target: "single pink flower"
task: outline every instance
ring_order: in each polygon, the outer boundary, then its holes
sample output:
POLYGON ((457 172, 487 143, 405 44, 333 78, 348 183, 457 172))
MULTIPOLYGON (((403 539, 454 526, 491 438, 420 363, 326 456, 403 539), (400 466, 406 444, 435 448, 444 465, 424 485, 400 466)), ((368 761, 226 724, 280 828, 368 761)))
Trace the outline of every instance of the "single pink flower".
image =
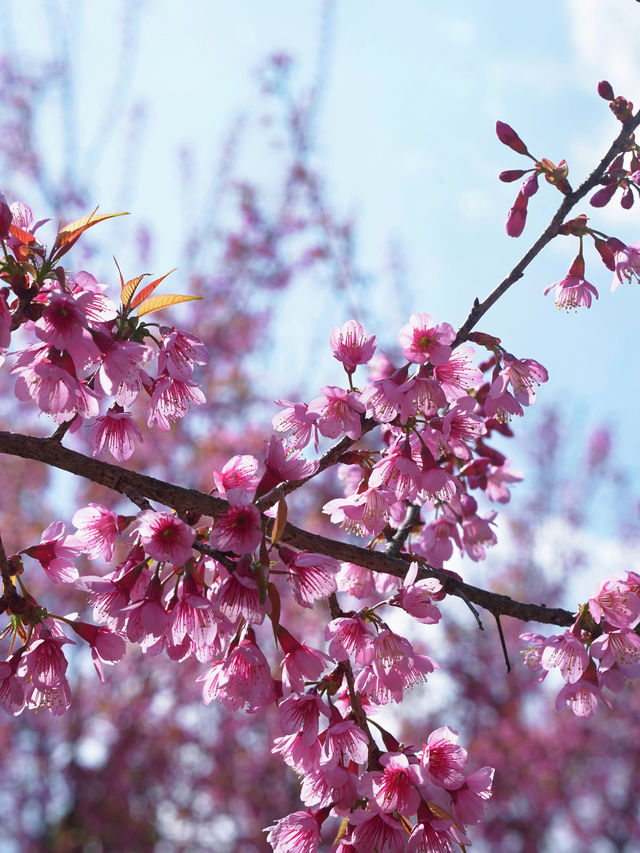
POLYGON ((618 578, 607 578, 600 583, 593 597, 589 599, 588 605, 592 617, 597 625, 603 619, 612 626, 619 628, 635 628, 640 621, 640 596, 631 591, 628 584, 618 578))
POLYGON ((163 373, 155 382, 153 392, 149 403, 147 423, 150 428, 156 424, 160 430, 167 431, 171 428, 171 424, 184 417, 192 403, 199 405, 205 403, 205 397, 198 385, 190 380, 176 380, 167 373, 163 373))
POLYGON ((179 567, 183 565, 192 555, 192 547, 195 537, 193 529, 176 516, 166 512, 155 512, 151 510, 146 510, 138 516, 137 529, 146 552, 154 559, 160 561, 168 561, 179 567))
POLYGON ((398 810, 404 814, 414 814, 420 802, 420 795, 416 787, 424 783, 424 771, 422 767, 416 764, 410 764, 406 756, 401 753, 385 753, 379 759, 384 771, 366 772, 360 779, 360 792, 374 801, 381 812, 389 813, 398 810))
POLYGON ((39 561, 42 567, 50 579, 55 583, 63 582, 67 583, 75 581, 79 576, 74 560, 84 551, 81 543, 77 541, 75 537, 66 535, 64 523, 60 521, 51 523, 43 532, 40 544, 23 550, 22 552, 39 561))
POLYGON ((160 373, 167 372, 172 378, 182 381, 188 380, 193 373, 194 365, 205 365, 209 360, 209 355, 204 344, 196 337, 188 333, 179 331, 175 328, 161 327, 160 330, 163 336, 160 342, 158 357, 158 369, 160 373))
POLYGON ((620 285, 626 281, 631 282, 634 277, 640 282, 640 243, 633 243, 620 250, 615 252, 615 272, 611 288, 612 292, 616 290, 620 285))
POLYGON ((115 405, 103 416, 97 419, 90 429, 89 439, 92 455, 96 456, 106 447, 112 456, 119 462, 124 462, 132 456, 135 450, 135 443, 143 441, 141 431, 130 413, 120 410, 119 406, 115 405))
POLYGON ((277 404, 286 407, 272 418, 273 428, 279 432, 291 432, 287 442, 289 449, 296 450, 305 447, 313 436, 316 451, 318 447, 317 421, 319 417, 318 413, 310 411, 308 405, 302 402, 293 402, 285 400, 275 400, 277 404))
POLYGON ((95 668, 101 681, 104 681, 102 663, 115 664, 123 658, 126 651, 125 639, 120 635, 106 628, 82 622, 73 622, 70 627, 90 645, 95 668))
POLYGON ((582 642, 570 631, 565 631, 564 634, 549 638, 542 653, 541 660, 542 667, 546 670, 558 667, 564 680, 572 684, 579 680, 587 668, 589 661, 589 655, 582 642))
POLYGON ((448 727, 444 726, 432 732, 423 747, 421 763, 427 770, 432 782, 438 786, 450 790, 458 788, 464 784, 465 776, 463 771, 467 760, 467 752, 457 744, 458 738, 458 733, 448 727))
POLYGON ((226 497, 230 505, 227 513, 216 520, 210 536, 210 544, 223 551, 231 551, 239 555, 253 552, 259 545, 262 538, 262 531, 260 514, 243 489, 235 489, 226 493, 226 497))
POLYGON ((354 440, 360 438, 362 430, 361 416, 365 411, 365 407, 355 392, 350 392, 335 386, 326 386, 321 389, 323 396, 315 398, 309 405, 309 412, 318 416, 317 426, 321 434, 330 438, 336 438, 343 433, 354 440))
POLYGON ((122 527, 118 514, 98 504, 91 503, 88 507, 78 510, 74 515, 72 521, 77 530, 74 540, 84 545, 84 551, 91 560, 101 557, 108 562, 113 558, 116 540, 124 525, 126 520, 122 519, 122 527))
POLYGON ((585 266, 582 255, 578 255, 574 260, 565 278, 547 287, 544 291, 544 296, 556 289, 555 301, 558 308, 575 309, 582 306, 590 308, 593 296, 598 299, 598 293, 595 287, 584 279, 585 266))
POLYGON ((320 838, 319 824, 314 815, 303 811, 299 811, 288 815, 263 831, 268 831, 267 842, 272 846, 274 853, 315 853, 318 849, 320 838))
POLYGON ((360 323, 354 320, 349 320, 341 327, 335 327, 332 331, 330 338, 330 343, 334 358, 342 362, 347 373, 353 373, 358 365, 368 363, 376 350, 376 335, 367 337, 363 327, 360 323))
POLYGON ((258 465, 258 460, 250 455, 238 455, 231 458, 220 471, 214 470, 213 475, 216 489, 222 494, 235 489, 243 489, 247 492, 252 493, 261 478, 257 475, 258 465))
POLYGON ((410 322, 401 329, 399 335, 399 342, 405 357, 408 361, 420 364, 428 362, 435 365, 445 363, 451 355, 451 344, 456 337, 455 332, 451 325, 447 323, 436 324, 430 314, 420 313, 413 313, 410 318, 410 322))

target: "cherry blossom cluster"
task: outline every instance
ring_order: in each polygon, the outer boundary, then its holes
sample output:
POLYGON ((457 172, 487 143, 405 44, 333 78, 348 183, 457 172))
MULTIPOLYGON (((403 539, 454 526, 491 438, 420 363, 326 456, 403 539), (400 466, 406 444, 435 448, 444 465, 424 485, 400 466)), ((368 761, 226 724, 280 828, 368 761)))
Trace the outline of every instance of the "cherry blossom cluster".
MULTIPOLYGON (((607 235, 589 226, 587 216, 583 214, 561 225, 558 234, 578 237, 579 250, 565 277, 545 288, 545 296, 554 290, 556 307, 568 310, 591 306, 593 298, 598 299, 598 292, 595 286, 585 279, 584 237, 590 237, 604 265, 614 273, 612 292, 622 283, 638 277, 640 269, 640 248, 637 244, 627 245, 616 237, 607 235)), ((508 124, 498 121, 495 130, 501 142, 519 154, 530 158, 535 164, 534 168, 502 171, 499 176, 501 181, 510 182, 526 176, 516 199, 507 217, 506 230, 511 237, 519 237, 524 230, 529 198, 537 192, 539 176, 543 176, 564 195, 570 194, 572 189, 567 179, 568 167, 564 159, 556 166, 544 157, 539 160, 530 154, 524 142, 508 124)), ((614 159, 601 180, 602 187, 591 196, 590 204, 597 208, 605 206, 613 197, 618 189, 622 189, 621 206, 628 210, 634 204, 634 192, 640 192, 640 149, 635 141, 634 134, 630 132, 623 151, 614 159), (628 156, 629 164, 625 165, 628 156)), ((598 87, 599 95, 610 102, 611 111, 621 123, 632 118, 633 105, 623 97, 615 97, 611 85, 603 80, 598 87)))
POLYGON ((4 239, 5 257, 0 266, 0 278, 5 286, 0 291, 0 354, 8 353, 12 333, 19 328, 34 341, 11 355, 16 358, 10 373, 16 376, 15 393, 19 400, 34 403, 40 412, 49 416, 57 424, 69 424, 74 431, 86 426, 93 456, 106 449, 120 462, 129 459, 142 435, 130 409, 143 391, 147 397, 147 425, 167 432, 175 421, 184 416, 191 404, 203 404, 204 395, 192 378, 194 367, 209 360, 203 344, 193 335, 160 325, 156 330, 138 318, 165 305, 183 301, 186 297, 151 297, 152 292, 164 276, 133 295, 143 276, 122 284, 122 306, 118 308, 92 274, 82 271, 71 278, 58 263, 84 230, 108 217, 92 215, 62 228, 50 252, 36 240, 36 232, 47 220, 34 221, 31 209, 20 201, 9 206, 0 196, 0 238, 4 239), (147 371, 152 361, 158 362, 155 378, 147 371), (137 307, 137 316, 130 314, 137 307))
POLYGON ((626 578, 612 577, 601 581, 593 596, 579 611, 573 625, 562 634, 548 638, 536 633, 525 633, 520 636, 528 645, 525 655, 525 663, 530 670, 540 672, 540 682, 545 679, 549 671, 557 668, 566 683, 557 696, 556 705, 558 709, 568 705, 576 716, 589 718, 594 715, 599 699, 611 708, 611 704, 603 693, 604 687, 616 693, 622 690, 627 680, 640 675, 640 637, 636 629, 640 623, 640 575, 627 571, 626 578))
POLYGON ((501 348, 499 339, 480 334, 470 336, 492 354, 480 369, 472 363, 473 347, 453 347, 456 335, 449 323, 436 323, 429 314, 416 313, 400 331, 399 343, 407 362, 396 368, 385 355, 373 363, 369 381, 360 389, 352 384, 356 366, 372 362, 377 342, 357 321, 349 321, 330 335, 333 354, 343 364, 350 387, 327 386, 309 404, 280 401, 285 408, 273 420, 275 430, 288 433, 288 445, 295 453, 319 436, 360 438, 366 418, 382 426, 382 448, 347 453, 340 474, 346 496, 329 501, 323 510, 334 524, 377 541, 390 542, 406 521, 408 511, 419 513, 411 524, 411 552, 423 558, 432 568, 440 568, 453 555, 454 547, 475 561, 485 559, 486 549, 497 542, 493 524, 496 511, 480 512, 471 490, 481 490, 491 501, 508 502, 510 494, 508 485, 523 478, 504 456, 486 442, 493 431, 510 435, 507 422, 535 401, 537 386, 549 379, 546 369, 532 359, 518 359, 501 348), (483 371, 490 373, 490 381, 484 381, 483 371))

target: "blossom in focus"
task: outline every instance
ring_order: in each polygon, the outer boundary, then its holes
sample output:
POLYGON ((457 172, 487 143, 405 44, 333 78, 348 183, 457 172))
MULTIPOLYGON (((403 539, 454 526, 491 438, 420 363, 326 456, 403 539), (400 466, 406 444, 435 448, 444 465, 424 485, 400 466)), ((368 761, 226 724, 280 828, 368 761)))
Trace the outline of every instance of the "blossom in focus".
POLYGON ((374 354, 376 347, 376 335, 367 337, 363 326, 355 320, 349 320, 341 327, 335 327, 330 336, 330 343, 334 358, 342 362, 347 373, 353 373, 358 365, 368 363, 374 354))
POLYGON ((177 566, 183 566, 192 554, 192 547, 195 537, 193 529, 180 519, 170 513, 145 510, 138 518, 137 529, 146 552, 154 559, 160 561, 168 561, 177 566))
POLYGON ((449 323, 441 323, 436 325, 432 317, 425 313, 413 313, 410 318, 410 322, 401 328, 399 335, 399 342, 405 357, 408 361, 420 364, 428 362, 435 365, 443 364, 449 360, 452 351, 450 345, 455 338, 455 331, 449 323))

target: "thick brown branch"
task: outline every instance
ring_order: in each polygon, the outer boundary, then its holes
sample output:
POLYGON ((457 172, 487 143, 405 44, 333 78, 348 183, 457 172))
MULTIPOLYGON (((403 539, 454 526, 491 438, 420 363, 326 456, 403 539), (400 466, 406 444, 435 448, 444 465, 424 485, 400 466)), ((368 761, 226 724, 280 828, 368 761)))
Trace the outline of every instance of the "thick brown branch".
MULTIPOLYGON (((152 478, 100 460, 90 458, 62 446, 53 440, 0 431, 0 453, 33 459, 83 477, 122 494, 132 489, 139 495, 173 508, 179 512, 193 511, 201 515, 213 517, 222 515, 229 509, 226 501, 206 494, 152 478)), ((495 615, 506 615, 523 620, 566 626, 571 625, 575 615, 563 609, 518 602, 506 596, 490 592, 462 582, 446 571, 424 568, 419 571, 419 577, 437 577, 448 594, 458 596, 486 609, 495 615)), ((312 533, 287 523, 280 540, 308 552, 323 554, 379 572, 403 578, 408 568, 406 560, 312 533)), ((273 525, 273 519, 267 519, 267 530, 273 525)))

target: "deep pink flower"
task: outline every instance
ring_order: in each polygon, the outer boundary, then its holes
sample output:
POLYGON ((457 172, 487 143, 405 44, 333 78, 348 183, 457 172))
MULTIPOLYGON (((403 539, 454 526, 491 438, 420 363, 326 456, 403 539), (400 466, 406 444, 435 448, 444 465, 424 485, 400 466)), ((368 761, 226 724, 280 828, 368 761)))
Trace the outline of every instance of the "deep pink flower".
POLYGON ((506 352, 503 358, 503 368, 500 372, 512 386, 516 400, 523 405, 527 406, 535 403, 537 386, 548 381, 548 372, 541 364, 532 359, 517 359, 506 352))
POLYGON ((232 551, 239 555, 253 552, 259 545, 262 538, 262 531, 260 514, 243 489, 236 489, 226 493, 226 497, 230 505, 227 513, 216 520, 210 536, 210 542, 214 547, 224 551, 232 551))
POLYGON ((265 603, 261 599, 256 580, 252 570, 249 557, 244 557, 239 560, 235 570, 231 575, 225 572, 227 576, 223 579, 214 595, 213 602, 231 622, 236 623, 242 616, 249 624, 259 624, 263 622, 266 611, 265 603))
POLYGON ((591 718, 596 712, 598 699, 604 702, 609 708, 612 704, 605 698, 594 675, 594 680, 585 676, 572 683, 567 683, 559 692, 555 704, 556 709, 560 710, 567 705, 577 717, 591 718))
POLYGON ((391 603, 401 607, 418 621, 427 624, 436 624, 440 619, 442 615, 432 600, 443 600, 444 594, 440 581, 435 578, 426 578, 416 582, 418 564, 415 562, 410 565, 401 587, 391 603))
POLYGON ((447 361, 434 367, 433 372, 434 377, 440 384, 448 402, 453 403, 459 398, 467 395, 468 390, 482 383, 483 373, 470 361, 473 354, 473 348, 469 346, 461 346, 454 351, 447 361))
POLYGON ((373 641, 375 636, 371 624, 357 615, 352 617, 340 617, 331 621, 325 628, 325 640, 329 641, 329 653, 336 661, 343 661, 353 657, 357 664, 363 665, 371 661, 373 656, 373 641))
POLYGON ((600 583, 593 597, 589 599, 588 605, 592 617, 598 625, 603 618, 612 626, 619 628, 634 628, 640 621, 640 596, 632 592, 628 584, 618 578, 607 578, 600 583))
POLYGON ((594 640, 590 647, 590 652, 592 656, 600 660, 601 669, 607 669, 617 666, 625 676, 631 678, 640 675, 640 637, 632 630, 625 628, 606 632, 594 640))
POLYGON ((235 489, 243 489, 247 492, 252 493, 261 478, 257 475, 258 465, 258 460, 250 455, 238 455, 231 458, 220 471, 214 470, 213 475, 216 489, 222 494, 235 489))
POLYGON ((275 400, 277 404, 286 407, 272 418, 272 424, 274 429, 279 432, 291 432, 287 442, 289 449, 296 450, 305 447, 313 436, 316 452, 318 448, 317 422, 319 417, 318 413, 311 411, 306 403, 283 400, 275 400))
POLYGON ((388 814, 378 813, 374 814, 358 809, 349 816, 350 823, 357 823, 352 835, 352 845, 358 853, 369 853, 374 850, 378 853, 405 853, 407 837, 403 827, 397 819, 388 814))
POLYGON ((329 718, 329 708, 317 693, 306 693, 301 695, 290 694, 281 701, 278 706, 281 730, 286 734, 300 733, 304 741, 310 745, 316 740, 319 731, 320 713, 329 718))
POLYGON ((416 764, 410 764, 406 756, 401 753, 385 753, 380 758, 380 763, 384 769, 381 772, 377 771, 364 773, 360 782, 360 792, 375 802, 380 811, 387 813, 393 812, 397 809, 404 814, 414 814, 420 802, 420 795, 416 787, 424 783, 424 773, 423 768, 416 764))
POLYGON ((296 640, 281 624, 277 630, 277 637, 284 653, 284 658, 282 663, 283 675, 283 684, 289 691, 300 694, 304 692, 305 680, 318 681, 331 659, 328 655, 296 640))
POLYGON ((574 260, 565 278, 545 288, 544 295, 556 289, 555 301, 558 308, 575 309, 582 306, 590 308, 593 296, 598 299, 598 293, 595 287, 584 279, 584 258, 579 254, 574 260))
POLYGON ((287 578, 296 602, 304 607, 312 607, 315 600, 326 598, 337 589, 336 573, 338 569, 338 564, 333 558, 321 555, 304 552, 295 552, 286 546, 282 546, 278 549, 280 558, 287 567, 288 571, 287 578))
POLYGON ((126 645, 123 637, 105 627, 101 627, 83 622, 74 622, 69 626, 90 645, 95 668, 101 681, 104 681, 102 663, 115 664, 123 658, 126 651, 126 645))
POLYGON ((467 777, 463 785, 451 792, 452 800, 454 804, 454 810, 459 823, 463 825, 480 822, 483 818, 487 803, 492 794, 493 780, 495 769, 486 765, 467 777))
POLYGON ((166 512, 156 512, 148 510, 140 514, 137 521, 137 529, 146 552, 157 561, 168 561, 179 567, 183 565, 192 555, 192 547, 195 537, 193 529, 176 516, 166 512))
POLYGON ((318 461, 308 461, 299 455, 298 451, 291 452, 283 443, 274 436, 272 436, 266 448, 265 463, 266 470, 256 489, 255 498, 263 496, 273 488, 283 482, 294 481, 308 477, 315 473, 318 467, 318 461))
POLYGON ((20 650, 19 652, 15 653, 6 661, 0 662, 0 704, 8 714, 19 715, 25 707, 25 693, 22 679, 18 677, 17 672, 20 660, 24 651, 20 650))
POLYGON ((367 337, 363 327, 360 323, 354 320, 349 320, 341 327, 335 327, 332 331, 330 338, 330 344, 335 358, 343 363, 347 373, 353 373, 358 365, 368 363, 374 354, 376 347, 376 335, 367 337))
POLYGON ((368 737, 357 725, 353 720, 343 720, 334 708, 331 719, 333 720, 325 732, 324 744, 320 761, 321 766, 328 769, 338 764, 345 766, 349 761, 353 761, 357 764, 363 764, 367 761, 369 741, 368 737))
POLYGON ((401 328, 399 335, 399 343, 402 348, 403 354, 408 361, 420 364, 428 362, 434 365, 445 363, 451 355, 451 349, 450 345, 456 337, 455 332, 451 325, 445 322, 436 325, 432 317, 425 313, 413 313, 410 318, 410 322, 401 328))

